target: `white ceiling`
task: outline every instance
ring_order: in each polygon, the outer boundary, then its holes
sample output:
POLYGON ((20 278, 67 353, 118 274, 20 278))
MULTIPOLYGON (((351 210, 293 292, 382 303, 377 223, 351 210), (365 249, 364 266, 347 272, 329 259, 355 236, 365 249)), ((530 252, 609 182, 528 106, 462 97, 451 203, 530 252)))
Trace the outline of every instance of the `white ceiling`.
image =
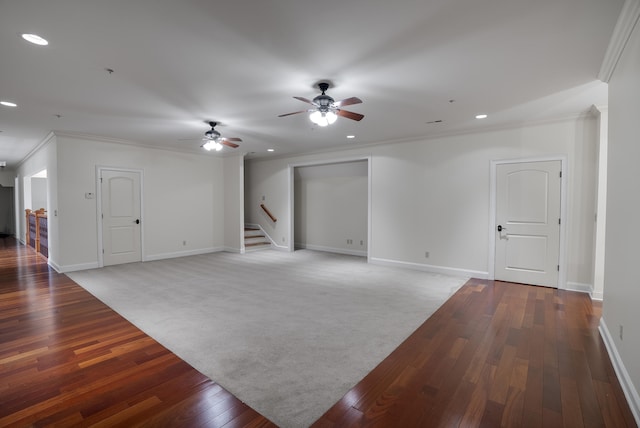
POLYGON ((607 87, 596 78, 624 0, 239 0, 229 1, 189 0, 0 0, 0 99, 18 103, 18 108, 0 107, 0 159, 14 167, 53 130, 65 133, 88 134, 140 144, 203 153, 199 140, 207 129, 204 120, 220 120, 222 136, 243 138, 239 150, 259 157, 332 149, 349 145, 402 140, 574 116, 587 111, 592 104, 606 104, 607 87), (315 82, 328 79, 334 85, 326 92, 337 100, 357 95, 364 102, 346 109, 366 115, 360 123, 343 118, 325 129, 311 124, 306 114, 277 118, 281 114, 306 109, 307 105, 291 97, 313 98, 318 92, 315 82), (37 33, 50 41, 49 46, 39 47, 23 41, 20 33, 37 33), (473 118, 478 112, 490 115, 484 121, 473 118), (348 133, 357 137, 347 141, 348 133))

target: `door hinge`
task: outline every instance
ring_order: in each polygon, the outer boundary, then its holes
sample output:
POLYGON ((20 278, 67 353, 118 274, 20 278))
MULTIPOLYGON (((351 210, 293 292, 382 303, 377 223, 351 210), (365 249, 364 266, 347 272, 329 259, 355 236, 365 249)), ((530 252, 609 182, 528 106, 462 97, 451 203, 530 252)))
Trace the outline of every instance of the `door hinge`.
POLYGON ((559 172, 559 177, 562 178, 562 171, 559 172))
POLYGON ((557 270, 559 273, 560 269, 560 267, 558 264, 557 266, 557 270))
POLYGON ((102 253, 104 254, 104 249, 102 249, 102 253))
POLYGON ((558 224, 560 225, 561 224, 561 220, 559 217, 558 224))

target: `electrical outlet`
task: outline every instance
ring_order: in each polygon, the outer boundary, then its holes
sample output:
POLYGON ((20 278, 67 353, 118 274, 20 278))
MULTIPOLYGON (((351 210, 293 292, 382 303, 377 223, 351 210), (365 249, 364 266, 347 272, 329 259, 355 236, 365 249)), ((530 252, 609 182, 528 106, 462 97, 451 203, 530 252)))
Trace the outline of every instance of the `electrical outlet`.
POLYGON ((182 242, 183 246, 186 246, 187 242, 186 240, 183 240, 183 244, 182 242))
POLYGON ((363 243, 363 240, 360 240, 360 244, 362 247, 363 243))
POLYGON ((623 340, 623 325, 619 325, 619 334, 620 340, 623 340))
POLYGON ((428 252, 425 252, 425 258, 429 258, 430 256, 430 252, 426 251, 428 252))

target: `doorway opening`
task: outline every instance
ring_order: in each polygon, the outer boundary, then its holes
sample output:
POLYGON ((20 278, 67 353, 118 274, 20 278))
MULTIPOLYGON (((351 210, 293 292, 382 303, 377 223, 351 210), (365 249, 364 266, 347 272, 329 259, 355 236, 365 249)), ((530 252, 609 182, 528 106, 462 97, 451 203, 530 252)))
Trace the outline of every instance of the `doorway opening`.
POLYGON ((291 220, 290 231, 290 252, 299 249, 308 249, 368 257, 370 245, 370 161, 367 157, 323 162, 290 165, 290 216, 291 220))
POLYGON ((49 239, 48 226, 48 191, 47 170, 44 169, 34 174, 23 177, 22 184, 22 192, 24 212, 20 213, 21 218, 20 221, 16 221, 16 228, 20 230, 20 225, 24 223, 24 229, 19 231, 20 239, 26 245, 30 246, 38 253, 43 255, 44 257, 49 258, 49 250, 51 243, 49 239))

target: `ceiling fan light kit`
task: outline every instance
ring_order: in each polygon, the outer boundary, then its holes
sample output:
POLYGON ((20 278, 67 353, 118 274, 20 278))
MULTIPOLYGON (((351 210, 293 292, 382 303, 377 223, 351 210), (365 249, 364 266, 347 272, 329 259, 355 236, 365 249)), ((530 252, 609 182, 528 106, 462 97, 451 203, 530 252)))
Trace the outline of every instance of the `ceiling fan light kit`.
POLYGON ((223 147, 221 143, 211 140, 209 141, 208 141, 204 144, 202 146, 205 150, 209 151, 213 150, 217 151, 221 151, 223 147))
POLYGON ((217 151, 221 151, 225 145, 226 146, 233 148, 239 147, 239 145, 233 142, 242 142, 241 138, 231 137, 232 138, 222 137, 221 135, 215 128, 218 124, 217 122, 207 121, 211 129, 205 132, 203 140, 205 143, 201 147, 208 151, 214 150, 217 151))
POLYGON ((353 120, 360 121, 365 115, 348 111, 341 108, 343 106, 357 104, 363 101, 356 97, 351 97, 337 102, 331 97, 325 93, 329 86, 327 82, 321 82, 317 85, 321 91, 321 94, 317 96, 312 100, 302 97, 294 97, 294 98, 306 103, 313 105, 313 109, 304 110, 296 112, 279 115, 278 117, 282 117, 300 113, 309 112, 309 119, 318 126, 325 127, 335 122, 338 116, 346 117, 353 120))
POLYGON ((318 110, 311 112, 309 117, 311 121, 319 126, 324 127, 334 123, 337 119, 337 115, 333 111, 329 111, 325 112, 318 110))

